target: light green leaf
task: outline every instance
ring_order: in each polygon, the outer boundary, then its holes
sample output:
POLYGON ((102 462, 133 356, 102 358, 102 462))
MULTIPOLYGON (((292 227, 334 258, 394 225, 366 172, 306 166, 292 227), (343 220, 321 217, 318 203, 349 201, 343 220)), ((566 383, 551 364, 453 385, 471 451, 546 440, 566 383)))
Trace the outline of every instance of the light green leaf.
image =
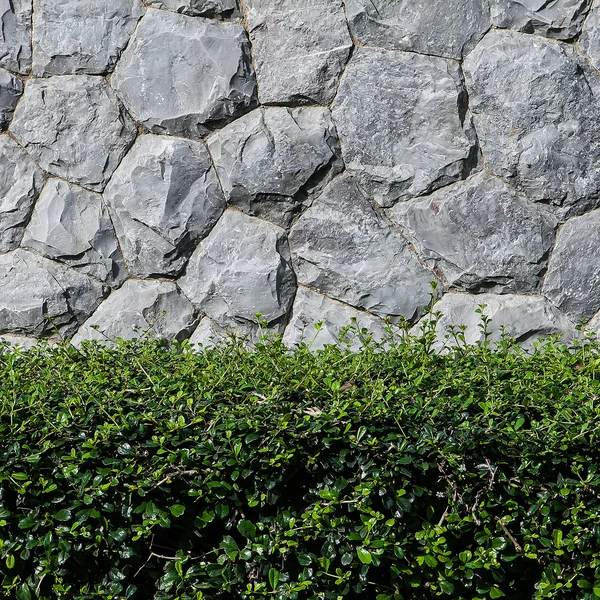
POLYGON ((362 548, 358 548, 357 551, 357 555, 360 561, 364 564, 370 564, 372 561, 372 556, 370 552, 366 549, 362 548))
POLYGON ((498 598, 506 596, 505 595, 503 591, 496 587, 492 587, 489 592, 489 594, 490 598, 494 599, 498 598))
POLYGON ((174 517, 178 517, 185 513, 185 506, 179 504, 175 504, 170 507, 170 511, 171 513, 174 517))
POLYGON ((279 573, 276 569, 272 568, 269 571, 268 577, 270 586, 274 590, 276 589, 279 581, 279 573))

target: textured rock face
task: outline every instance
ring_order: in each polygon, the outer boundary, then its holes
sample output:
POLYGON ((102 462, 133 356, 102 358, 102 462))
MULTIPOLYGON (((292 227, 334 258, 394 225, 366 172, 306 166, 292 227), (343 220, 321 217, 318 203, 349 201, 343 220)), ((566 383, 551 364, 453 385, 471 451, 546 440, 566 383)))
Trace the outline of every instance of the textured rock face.
POLYGON ((212 128, 230 120, 256 103, 256 82, 249 58, 249 47, 246 33, 241 26, 229 23, 221 23, 198 17, 194 18, 168 11, 148 9, 118 64, 111 83, 127 106, 136 120, 155 133, 165 133, 193 138, 202 137, 212 128))
POLYGON ((22 240, 22 247, 33 249, 48 258, 56 260, 103 281, 112 286, 121 284, 126 276, 124 264, 106 207, 102 203, 100 195, 57 179, 51 179, 46 184, 37 202, 33 213, 22 240))
POLYGON ((129 270, 133 275, 144 277, 155 275, 178 275, 198 241, 207 235, 217 221, 225 207, 225 201, 208 153, 202 143, 182 139, 151 135, 145 135, 140 137, 118 168, 105 192, 105 197, 111 209, 116 230, 129 270))
POLYGON ((10 130, 44 170, 52 174, 97 191, 102 190, 119 162, 135 137, 135 126, 124 113, 103 79, 98 76, 56 76, 49 79, 30 79, 26 85, 24 95, 15 112, 10 130))
POLYGON ((201 242, 188 263, 185 275, 178 281, 182 290, 194 305, 220 325, 249 325, 256 322, 256 313, 262 313, 262 318, 275 327, 279 326, 281 321, 287 314, 291 306, 295 292, 295 279, 291 266, 287 240, 283 229, 230 208, 224 213, 219 222, 206 239, 201 242))
POLYGON ((6 130, 11 119, 15 108, 23 90, 23 85, 21 80, 4 69, 0 69, 0 132, 6 130))
POLYGON ((19 73, 26 74, 31 67, 32 54, 31 47, 32 0, 0 0, 0 66, 19 73))
POLYGON ((424 260, 433 268, 437 268, 449 285, 469 290, 526 293, 538 290, 547 262, 547 257, 554 243, 555 218, 531 203, 519 198, 514 190, 496 178, 483 172, 468 179, 433 193, 425 199, 398 204, 391 210, 391 218, 400 225, 424 260))
POLYGON ((473 117, 487 166, 493 173, 515 183, 530 199, 551 203, 563 208, 557 212, 562 216, 596 206, 600 188, 600 170, 597 166, 600 155, 600 132, 598 78, 583 62, 571 48, 534 36, 524 36, 513 32, 493 31, 487 35, 465 61, 464 66, 473 117))
POLYGON ((192 16, 215 17, 226 17, 234 15, 238 12, 237 0, 149 0, 148 5, 154 8, 170 10, 192 16))
POLYGON ((350 54, 352 43, 345 18, 341 0, 305 0, 300 4, 295 0, 245 0, 248 24, 256 65, 259 88, 259 99, 261 103, 307 103, 328 104, 335 94, 339 77, 350 54))
POLYGON ((490 17, 488 0, 345 0, 346 13, 353 37, 365 45, 416 52, 424 54, 460 59, 477 43, 490 27, 490 17))
POLYGON ((35 0, 33 47, 33 73, 38 76, 51 74, 62 75, 79 73, 92 74, 101 74, 111 71, 143 12, 143 6, 140 0, 35 0))
POLYGON ((320 184, 327 168, 334 173, 340 170, 338 165, 332 165, 338 157, 337 142, 329 111, 325 109, 304 109, 266 108, 253 111, 224 128, 208 140, 208 147, 216 166, 228 203, 239 207, 248 214, 268 219, 283 227, 287 226, 307 194, 320 184))
POLYGON ((381 317, 413 319, 429 301, 430 281, 436 280, 434 274, 422 267, 400 234, 391 227, 373 208, 351 177, 339 177, 330 184, 312 206, 299 220, 291 231, 290 242, 294 266, 300 283, 354 306, 363 308, 381 317))
POLYGON ((213 347, 222 342, 226 342, 228 338, 228 332, 213 321, 209 317, 204 317, 200 322, 189 339, 189 341, 192 346, 208 348, 213 347))
POLYGON ((470 118, 460 111, 465 108, 460 72, 457 63, 445 59, 409 53, 392 52, 378 49, 357 48, 345 72, 333 105, 333 117, 339 133, 344 159, 348 170, 355 174, 362 186, 381 206, 390 206, 397 200, 419 196, 463 177, 471 166, 475 140, 470 129, 470 118))
POLYGON ((595 1, 584 23, 581 35, 578 41, 579 48, 589 59, 592 64, 596 69, 600 69, 600 5, 597 0, 595 1))
POLYGON ((43 184, 43 174, 27 154, 7 135, 0 135, 0 253, 7 252, 16 248, 21 241, 23 233, 43 184))

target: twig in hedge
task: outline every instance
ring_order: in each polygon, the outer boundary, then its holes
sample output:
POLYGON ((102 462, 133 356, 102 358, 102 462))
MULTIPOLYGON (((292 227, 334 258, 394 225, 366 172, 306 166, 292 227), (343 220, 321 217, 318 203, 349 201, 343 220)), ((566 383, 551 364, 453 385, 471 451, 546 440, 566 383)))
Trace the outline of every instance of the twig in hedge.
POLYGON ((496 518, 496 519, 500 525, 506 535, 510 540, 513 544, 516 553, 519 554, 523 551, 522 547, 512 535, 505 525, 500 519, 496 518))
POLYGON ((196 470, 186 470, 184 471, 172 472, 167 474, 163 479, 156 483, 151 487, 149 491, 150 491, 160 486, 165 483, 169 480, 177 476, 194 475, 198 473, 196 470))

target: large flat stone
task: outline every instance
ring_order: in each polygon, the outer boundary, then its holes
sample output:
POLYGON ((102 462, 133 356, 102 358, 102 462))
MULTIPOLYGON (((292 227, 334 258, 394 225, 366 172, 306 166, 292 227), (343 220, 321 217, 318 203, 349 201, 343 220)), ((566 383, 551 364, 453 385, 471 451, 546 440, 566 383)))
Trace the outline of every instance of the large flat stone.
POLYGON ((451 58, 460 59, 473 48, 490 27, 489 5, 487 0, 345 0, 345 7, 350 29, 354 38, 364 45, 382 47, 394 50, 401 50, 451 58))
POLYGON ((193 138, 203 137, 210 129, 221 126, 256 104, 256 81, 250 62, 249 44, 245 30, 237 24, 219 22, 199 17, 192 17, 164 10, 148 9, 117 66, 111 82, 136 120, 155 133, 165 133, 193 138))
POLYGON ((21 80, 10 73, 10 72, 0 68, 0 132, 6 130, 12 118, 14 110, 23 91, 23 84, 21 80))
POLYGON ((21 241, 25 227, 30 217, 36 200, 43 186, 44 177, 42 172, 28 155, 7 135, 0 135, 0 254, 16 249, 21 241))
POLYGON ((100 195, 58 179, 50 179, 43 188, 23 237, 22 247, 33 249, 48 258, 56 260, 103 281, 112 286, 119 285, 124 281, 127 275, 111 221, 100 195))
POLYGON ((339 77, 349 57, 352 43, 345 18, 341 0, 303 0, 302 4, 294 0, 244 0, 247 11, 247 22, 253 49, 259 87, 259 99, 262 104, 277 103, 305 103, 326 105, 332 100, 337 88, 339 77))
POLYGON ((260 312, 271 328, 279 329, 291 306, 295 292, 295 279, 290 260, 288 245, 284 230, 277 226, 244 214, 234 209, 227 209, 206 239, 201 242, 189 261, 184 276, 179 281, 180 287, 193 304, 222 326, 235 328, 240 325, 252 327, 257 322, 256 314, 260 312))
POLYGON ((155 275, 178 275, 200 239, 205 237, 215 224, 225 208, 225 200, 209 155, 202 143, 179 138, 172 138, 149 134, 140 137, 119 166, 105 191, 104 195, 113 215, 114 224, 129 271, 140 278, 155 275))
POLYGON ((31 69, 32 56, 31 43, 32 19, 32 0, 0 0, 0 67, 26 75, 31 69))
POLYGON ((538 37, 507 31, 496 30, 489 33, 465 60, 464 69, 473 116, 486 165, 495 174, 511 181, 533 200, 546 202, 557 207, 556 212, 562 217, 592 208, 597 204, 600 186, 600 96, 598 90, 600 80, 571 47, 538 37))
POLYGON ((440 273, 448 285, 468 290, 483 291, 530 293, 539 290, 541 279, 546 269, 548 255, 554 244, 554 234, 557 224, 556 219, 538 206, 519 197, 513 189, 498 179, 483 172, 438 191, 424 198, 398 204, 390 210, 390 217, 401 226, 423 260, 434 270, 440 273))
POLYGON ((308 210, 300 218, 291 231, 290 240, 293 262, 299 282, 329 296, 383 317, 412 319, 419 315, 424 306, 428 304, 431 289, 430 284, 436 277, 421 265, 401 235, 378 214, 361 192, 352 177, 342 176, 335 179, 308 210))
POLYGON ((79 344, 84 340, 96 340, 109 343, 114 342, 118 338, 127 339, 142 338, 181 341, 188 338, 198 322, 197 312, 191 304, 180 292, 175 283, 160 281, 143 281, 130 279, 124 283, 122 287, 112 293, 97 309, 82 326, 72 340, 75 345, 79 344))
POLYGON ((266 218, 282 226, 287 226, 306 198, 323 186, 323 181, 340 171, 341 167, 337 139, 328 109, 313 108, 289 110, 285 108, 257 109, 235 121, 208 139, 208 148, 213 158, 222 185, 229 204, 237 206, 250 215, 266 218))
POLYGON ((338 93, 333 104, 333 116, 340 138, 344 159, 348 170, 356 176, 363 187, 381 206, 391 206, 395 201, 419 196, 464 177, 472 166, 475 140, 466 108, 459 64, 453 61, 430 56, 368 48, 357 48, 342 78, 338 93))
POLYGON ((9 129, 44 170, 52 174, 96 191, 102 190, 136 135, 135 126, 127 116, 102 77, 79 75, 68 75, 42 79, 28 79, 23 97, 16 110, 9 129))
POLYGON ((71 336, 79 326, 95 309, 102 300, 104 293, 104 286, 95 279, 25 250, 18 249, 13 252, 0 255, 0 333, 40 337, 59 333, 65 337, 71 336))
POLYGON ((237 0, 150 0, 146 3, 153 8, 170 10, 192 16, 215 17, 225 18, 238 15, 239 11, 237 0))

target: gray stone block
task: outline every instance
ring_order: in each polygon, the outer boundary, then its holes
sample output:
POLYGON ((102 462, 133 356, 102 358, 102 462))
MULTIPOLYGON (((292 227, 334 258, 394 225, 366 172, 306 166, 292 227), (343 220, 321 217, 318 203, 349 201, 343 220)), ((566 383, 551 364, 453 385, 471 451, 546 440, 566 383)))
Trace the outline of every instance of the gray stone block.
POLYGON ((423 260, 435 271, 440 273, 449 286, 475 291, 531 293, 539 290, 549 254, 554 244, 554 235, 557 224, 556 219, 545 210, 519 197, 515 191, 500 180, 483 172, 438 191, 425 198, 397 204, 390 212, 390 217, 401 226, 423 260))
POLYGON ((294 0, 245 0, 247 23, 253 50, 259 87, 259 99, 262 104, 276 103, 319 104, 326 105, 332 100, 337 88, 339 77, 349 57, 352 43, 345 18, 341 0, 303 0, 301 4, 294 0))
POLYGON ((191 346, 198 350, 205 348, 212 348, 222 343, 226 343, 228 339, 228 331, 207 317, 203 317, 189 339, 189 342, 191 346))
POLYGON ((402 316, 410 320, 418 316, 429 301, 430 282, 437 278, 420 264, 404 239, 384 218, 377 213, 351 177, 341 176, 333 181, 298 221, 291 231, 290 240, 293 262, 299 282, 331 297, 364 309, 378 316, 397 320, 402 316))
POLYGON ((239 207, 248 214, 268 219, 285 228, 305 201, 321 188, 326 180, 340 171, 342 166, 335 132, 328 109, 314 108, 288 110, 284 108, 268 108, 255 110, 237 120, 209 138, 207 144, 212 156, 228 202, 239 207))
POLYGON ((219 22, 199 17, 191 17, 164 10, 148 9, 120 60, 110 81, 136 120, 155 133, 165 133, 198 139, 207 134, 209 130, 223 125, 256 104, 256 80, 250 63, 249 44, 245 30, 237 24, 219 22))
POLYGON ((357 48, 342 78, 338 93, 333 104, 333 116, 340 138, 345 163, 349 171, 357 177, 361 185, 381 206, 390 206, 397 200, 420 196, 464 177, 472 166, 476 140, 466 111, 466 101, 458 63, 442 58, 368 48, 357 48))
POLYGON ((16 110, 9 129, 45 171, 96 191, 102 190, 136 135, 135 126, 126 115, 103 78, 83 75, 54 76, 49 79, 31 79, 27 81, 23 97, 16 110))
POLYGON ((31 43, 32 19, 32 0, 0 0, 0 67, 26 75, 31 69, 32 56, 31 43))
POLYGON ((237 0, 149 0, 147 5, 154 8, 170 10, 191 16, 214 17, 226 18, 239 15, 239 9, 237 0))
POLYGON ((21 247, 32 249, 49 258, 65 264, 94 277, 112 286, 119 286, 127 276, 110 218, 99 194, 84 189, 58 179, 50 179, 43 188, 23 237, 21 247))
POLYGON ((23 84, 21 80, 10 73, 10 72, 0 68, 0 132, 5 131, 11 121, 14 110, 23 91, 23 84))
POLYGON ((116 231, 130 273, 141 278, 156 275, 178 275, 200 239, 205 237, 215 224, 225 208, 225 200, 209 155, 202 143, 179 138, 150 135, 140 136, 119 166, 105 191, 104 196, 111 210, 116 231))
POLYGON ((590 61, 596 69, 600 69, 600 4, 597 0, 593 5, 584 23, 580 37, 578 41, 578 45, 582 52, 590 61))

